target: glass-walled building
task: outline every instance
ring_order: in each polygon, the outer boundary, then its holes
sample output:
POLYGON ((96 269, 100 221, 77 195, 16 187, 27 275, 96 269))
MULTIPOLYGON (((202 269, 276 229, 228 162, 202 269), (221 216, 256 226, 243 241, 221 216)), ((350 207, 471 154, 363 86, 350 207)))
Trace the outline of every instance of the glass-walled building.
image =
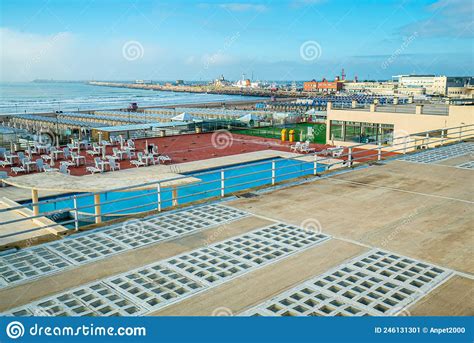
POLYGON ((334 145, 347 146, 355 144, 367 144, 368 148, 375 147, 381 143, 389 151, 392 143, 398 144, 401 139, 409 135, 413 135, 427 131, 436 130, 429 135, 433 138, 448 139, 445 129, 474 124, 474 100, 470 103, 466 102, 462 104, 406 104, 377 106, 372 104, 369 108, 363 108, 341 109, 328 106, 327 117, 326 140, 334 145))
POLYGON ((330 134, 331 140, 357 143, 390 144, 392 140, 394 128, 393 124, 372 123, 336 120, 332 120, 330 123, 330 134))

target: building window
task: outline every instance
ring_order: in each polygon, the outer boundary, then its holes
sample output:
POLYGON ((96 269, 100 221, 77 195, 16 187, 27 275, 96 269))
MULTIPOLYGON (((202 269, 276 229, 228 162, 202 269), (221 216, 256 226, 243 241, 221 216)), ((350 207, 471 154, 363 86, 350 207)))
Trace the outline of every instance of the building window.
POLYGON ((339 140, 343 140, 343 121, 332 120, 330 123, 330 138, 332 139, 339 140))
POLYGON ((394 125, 390 124, 380 124, 380 140, 382 144, 392 144, 393 141, 394 125))
POLYGON ((355 142, 360 143, 361 137, 361 123, 359 122, 345 122, 345 131, 344 129, 345 134, 344 141, 349 142, 355 142))
POLYGON ((361 123, 361 127, 360 142, 363 143, 376 143, 378 142, 379 128, 379 124, 367 123, 361 123))

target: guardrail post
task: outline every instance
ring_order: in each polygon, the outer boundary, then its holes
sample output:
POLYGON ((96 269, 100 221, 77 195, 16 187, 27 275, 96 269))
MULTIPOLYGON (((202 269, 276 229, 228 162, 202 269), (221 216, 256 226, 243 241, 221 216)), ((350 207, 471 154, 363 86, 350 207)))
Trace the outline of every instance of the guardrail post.
POLYGON ((378 144, 377 153, 377 160, 380 161, 381 161, 382 157, 382 147, 380 143, 378 144))
MULTIPOLYGON (((39 200, 38 194, 38 190, 36 189, 31 189, 32 197, 32 203, 38 203, 38 198, 39 200)), ((39 205, 33 205, 33 214, 34 216, 38 216, 39 214, 39 205)))
POLYGON ((221 178, 221 197, 224 197, 225 195, 225 178, 224 169, 221 169, 221 174, 220 172, 221 178))
POLYGON ((157 209, 160 213, 161 211, 161 186, 159 182, 157 185, 157 209))
POLYGON ((272 161, 272 185, 275 185, 276 177, 276 165, 275 161, 272 161))
POLYGON ((95 219, 95 223, 97 224, 102 222, 101 213, 100 194, 94 194, 94 201, 95 219))
POLYGON ((313 170, 313 175, 316 176, 317 174, 317 155, 314 155, 313 170))
POLYGON ((352 147, 349 147, 348 150, 348 166, 351 167, 352 167, 352 147))
POLYGON ((426 148, 429 149, 429 145, 430 139, 429 133, 426 133, 426 148))
POLYGON ((78 231, 79 229, 78 211, 78 209, 77 198, 75 194, 73 197, 74 215, 74 219, 75 231, 78 231))
POLYGON ((172 206, 177 206, 178 204, 178 195, 177 188, 175 185, 172 189, 172 206))
POLYGON ((441 130, 441 146, 442 146, 444 145, 446 132, 445 130, 441 130))

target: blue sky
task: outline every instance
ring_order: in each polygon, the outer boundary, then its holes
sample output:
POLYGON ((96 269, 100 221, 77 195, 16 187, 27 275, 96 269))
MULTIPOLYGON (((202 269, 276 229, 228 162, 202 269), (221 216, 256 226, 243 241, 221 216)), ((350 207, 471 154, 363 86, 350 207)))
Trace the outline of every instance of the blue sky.
POLYGON ((473 2, 468 0, 408 1, 291 0, 287 1, 142 1, 98 0, 44 1, 0 0, 1 81, 27 81, 37 78, 122 80, 127 79, 184 80, 210 80, 222 74, 229 79, 238 79, 244 74, 262 80, 297 80, 333 78, 344 66, 348 79, 358 75, 359 79, 386 79, 401 73, 428 73, 454 75, 473 75, 473 2))

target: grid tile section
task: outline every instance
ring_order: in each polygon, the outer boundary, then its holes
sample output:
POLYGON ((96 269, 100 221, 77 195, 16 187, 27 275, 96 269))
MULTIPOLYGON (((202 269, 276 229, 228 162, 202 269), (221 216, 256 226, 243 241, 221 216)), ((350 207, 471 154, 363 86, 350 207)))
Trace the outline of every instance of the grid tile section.
POLYGON ((147 219, 146 222, 150 223, 177 235, 182 235, 201 230, 210 226, 221 224, 239 219, 250 215, 246 212, 221 205, 204 205, 202 206, 182 210, 171 214, 157 216, 157 217, 147 219))
POLYGON ((138 269, 109 278, 104 281, 107 284, 125 294, 136 303, 137 303, 151 311, 158 309, 172 302, 187 296, 203 289, 203 285, 188 277, 162 265, 159 264, 138 269))
POLYGON ((264 303, 258 307, 242 313, 243 316, 365 316, 370 314, 368 312, 354 306, 343 301, 334 298, 328 295, 316 287, 312 287, 309 285, 303 284, 303 285, 282 294, 271 300, 264 303))
POLYGON ((119 292, 108 286, 100 282, 96 282, 50 297, 35 302, 22 307, 17 308, 7 313, 7 315, 28 315, 59 316, 124 316, 139 315, 145 312, 144 308, 134 303, 119 292))
POLYGON ((46 275, 71 266, 69 262, 64 259, 45 247, 34 247, 36 248, 27 249, 14 253, 6 255, 0 257, 0 286, 7 287, 5 286, 19 283, 41 276, 46 275))
POLYGON ((449 146, 436 148, 411 155, 403 157, 402 160, 413 162, 430 164, 428 163, 435 163, 439 161, 456 157, 471 153, 474 153, 474 143, 466 142, 449 146))
MULTIPOLYGON (((150 312, 227 281, 232 278, 257 269, 267 262, 286 257, 296 251, 306 249, 309 245, 325 241, 329 236, 310 233, 293 226, 282 224, 274 224, 268 227, 258 229, 246 234, 232 238, 211 247, 197 249, 165 260, 142 267, 52 296, 12 310, 7 314, 28 315, 46 314, 53 316, 94 316, 139 315, 150 312), (318 239, 311 239, 314 235, 318 239)), ((105 231, 94 235, 86 235, 70 241, 76 241, 80 238, 94 238, 99 247, 94 250, 90 245, 92 240, 85 240, 81 243, 91 250, 101 255, 115 253, 115 246, 119 244, 105 231), (110 246, 105 243, 115 243, 110 246)), ((85 263, 92 259, 99 258, 95 255, 77 255, 77 248, 66 246, 60 253, 75 263, 85 263)), ((351 308, 342 304, 339 308, 340 313, 351 313, 351 308)), ((127 249, 126 245, 119 245, 121 249, 127 249)))
POLYGON ((157 243, 164 240, 174 237, 176 234, 160 228, 156 225, 145 221, 134 221, 130 223, 125 223, 121 226, 108 229, 100 232, 100 234, 131 249, 157 243))
POLYGON ((248 213, 240 210, 222 205, 206 205, 190 209, 186 211, 195 216, 206 220, 212 223, 217 224, 221 224, 241 218, 245 217, 249 215, 248 213))
POLYGON ((390 314, 391 309, 402 308, 412 301, 417 297, 415 290, 408 288, 386 279, 349 266, 346 266, 325 274, 313 281, 306 283, 312 286, 328 295, 335 300, 341 301, 347 304, 351 304, 358 308, 374 315, 385 315, 390 314))
POLYGON ((180 213, 175 213, 164 216, 148 219, 147 222, 154 224, 159 227, 172 233, 176 235, 183 235, 202 230, 207 227, 214 224, 207 221, 197 217, 192 216, 184 212, 178 212, 180 213))
POLYGON ((329 239, 330 237, 324 234, 315 231, 303 229, 295 226, 282 223, 278 223, 252 232, 253 235, 271 242, 274 242, 293 250, 303 249, 309 246, 320 243, 325 240, 329 239))
POLYGON ((271 242, 250 234, 247 234, 242 236, 221 242, 210 246, 212 249, 222 253, 231 255, 252 265, 262 265, 289 254, 293 251, 289 248, 281 245, 277 243, 271 242))
POLYGON ((469 161, 464 163, 463 163, 457 166, 459 168, 470 169, 474 169, 474 161, 469 161))
POLYGON ((94 233, 74 238, 61 240, 48 245, 48 248, 75 264, 83 264, 121 252, 127 249, 127 247, 112 239, 102 235, 99 233, 94 233))
POLYGON ((78 265, 87 263, 132 249, 141 247, 195 232, 216 225, 239 219, 249 215, 247 212, 217 204, 194 207, 130 222, 112 226, 98 232, 89 233, 46 244, 39 247, 27 248, 11 254, 0 257, 0 289, 35 278, 58 272, 72 265, 78 265))
POLYGON ((315 277, 281 294, 242 313, 245 316, 308 316, 319 315, 330 316, 391 315, 395 315, 415 301, 427 294, 438 284, 450 276, 451 272, 437 266, 381 250, 373 250, 368 253, 364 254, 321 275, 315 277))
POLYGON ((365 271, 369 271, 377 275, 398 283, 413 290, 423 292, 427 292, 437 284, 449 276, 451 272, 437 266, 395 254, 379 250, 376 250, 354 262, 350 265, 365 271))
POLYGON ((281 223, 278 223, 221 242, 211 245, 210 248, 223 253, 227 254, 256 265, 262 265, 268 263, 292 253, 329 239, 329 236, 307 231, 294 226, 281 223))
POLYGON ((243 273, 251 269, 254 265, 236 258, 208 248, 201 248, 188 253, 182 254, 164 261, 167 266, 177 271, 206 285, 211 285, 223 282, 230 278, 243 273))

